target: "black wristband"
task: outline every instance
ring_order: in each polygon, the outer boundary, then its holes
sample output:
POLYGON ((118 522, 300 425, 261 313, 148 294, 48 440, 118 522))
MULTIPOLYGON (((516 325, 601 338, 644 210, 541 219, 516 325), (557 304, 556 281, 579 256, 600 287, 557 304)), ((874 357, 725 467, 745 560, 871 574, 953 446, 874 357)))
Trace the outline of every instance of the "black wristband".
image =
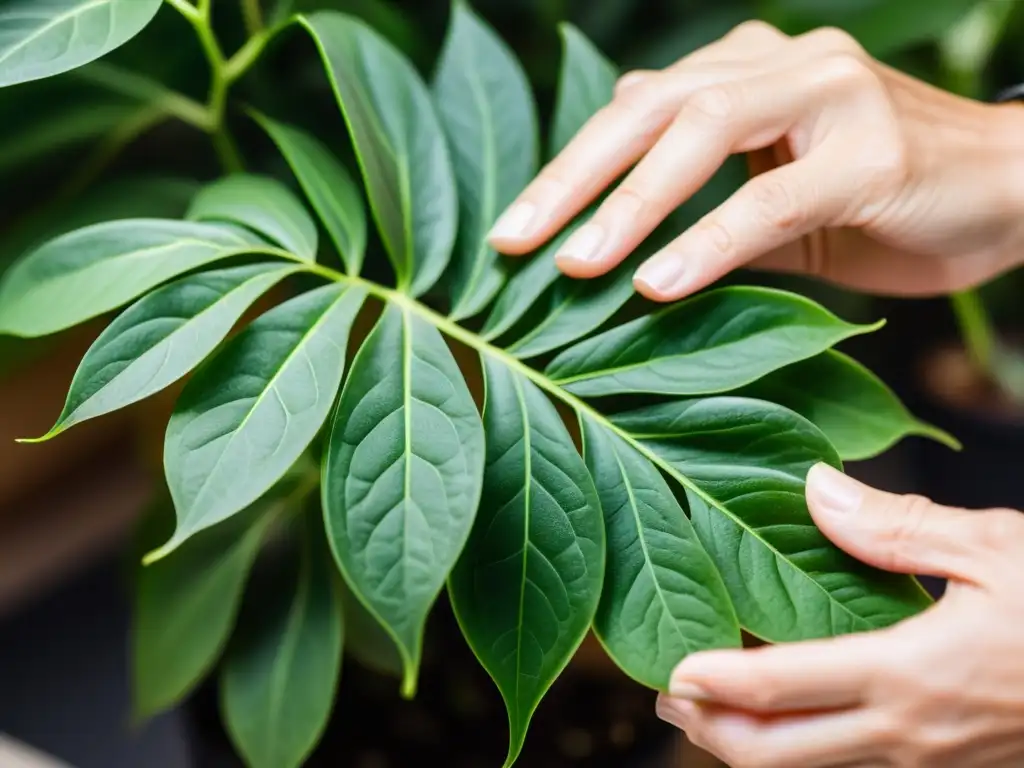
POLYGON ((1001 90, 994 99, 995 103, 1002 103, 1020 100, 1024 100, 1024 83, 1001 90))

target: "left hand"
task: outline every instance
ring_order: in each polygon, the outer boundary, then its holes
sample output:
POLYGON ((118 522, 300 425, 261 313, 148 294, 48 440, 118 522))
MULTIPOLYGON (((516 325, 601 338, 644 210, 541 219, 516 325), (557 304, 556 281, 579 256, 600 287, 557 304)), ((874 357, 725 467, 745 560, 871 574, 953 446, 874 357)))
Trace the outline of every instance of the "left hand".
POLYGON ((693 742, 736 768, 1019 768, 1024 765, 1024 515, 1006 510, 970 511, 940 507, 920 497, 898 496, 871 489, 821 464, 809 475, 807 497, 816 524, 839 546, 861 560, 890 571, 933 575, 950 579, 946 594, 931 610, 901 624, 872 633, 748 650, 706 652, 688 657, 674 672, 669 694, 659 697, 658 715, 684 730, 693 742))

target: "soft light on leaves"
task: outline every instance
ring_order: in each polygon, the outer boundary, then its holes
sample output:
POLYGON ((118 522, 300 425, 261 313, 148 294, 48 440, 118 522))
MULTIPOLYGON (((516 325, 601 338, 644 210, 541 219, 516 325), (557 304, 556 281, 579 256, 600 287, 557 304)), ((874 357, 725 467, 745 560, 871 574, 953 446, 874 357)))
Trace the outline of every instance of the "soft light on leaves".
POLYGON ((815 303, 792 294, 763 288, 731 287, 711 291, 593 337, 563 352, 548 367, 545 373, 575 395, 597 396, 621 393, 700 394, 723 392, 743 386, 781 367, 814 356, 846 338, 873 330, 878 326, 860 326, 846 323, 815 303))
POLYGON ((417 297, 435 285, 448 265, 456 235, 458 208, 456 187, 447 145, 427 87, 408 60, 379 34, 358 19, 327 10, 299 18, 302 25, 309 31, 318 47, 353 140, 373 212, 402 289, 417 297))
POLYGON ((224 178, 205 187, 196 195, 186 217, 194 221, 224 221, 247 227, 292 253, 312 261, 316 258, 318 239, 316 226, 303 206, 287 187, 272 178, 247 174, 235 174, 224 178))
POLYGON ((6 273, 0 287, 0 333, 26 337, 44 336, 73 326, 116 309, 167 280, 202 266, 240 254, 274 251, 257 237, 237 228, 211 224, 153 219, 113 221, 88 227, 60 236, 27 255, 6 273))
POLYGON ((470 646, 499 688, 509 714, 510 742, 507 766, 520 754, 531 718, 543 696, 571 658, 586 635, 597 608, 604 572, 604 535, 600 503, 594 483, 558 413, 536 386, 498 360, 483 358, 487 388, 484 422, 487 443, 483 498, 471 538, 451 577, 450 590, 453 608, 470 646))
POLYGON ((450 282, 453 320, 474 316, 485 308, 505 283, 506 264, 484 240, 493 222, 535 175, 538 155, 538 132, 536 111, 529 83, 511 49, 461 0, 455 0, 452 10, 452 18, 434 85, 434 100, 449 142, 460 199, 459 234, 450 282))
POLYGON ((350 174, 322 143, 307 132, 256 114, 256 119, 276 144, 288 163, 332 240, 345 266, 347 274, 355 276, 360 273, 365 255, 367 236, 366 212, 361 192, 350 174))
POLYGON ((635 440, 686 488, 694 528, 722 574, 744 629, 772 642, 786 642, 886 627, 927 607, 928 597, 909 577, 881 573, 858 563, 832 545, 814 524, 805 506, 804 481, 811 466, 822 461, 839 468, 840 460, 825 436, 803 417, 775 404, 737 397, 719 397, 662 404, 614 417, 615 425, 635 440))
MULTIPOLYGON (((135 711, 139 717, 149 717, 177 705, 215 665, 228 641, 242 596, 243 587, 259 548, 271 524, 295 505, 296 493, 303 490, 295 478, 290 478, 236 517, 198 535, 171 556, 159 562, 139 569, 136 583, 132 641, 133 653, 132 659, 135 711)), ((157 544, 162 533, 154 527, 149 545, 157 544)), ((173 521, 173 511, 167 508, 168 515, 173 521)))
POLYGON ((549 150, 552 156, 560 152, 598 110, 610 103, 618 75, 617 68, 577 29, 569 24, 562 24, 560 30, 563 40, 563 56, 549 150))
POLYGON ((340 676, 343 641, 343 624, 340 600, 335 587, 336 575, 319 526, 310 521, 300 544, 275 563, 266 563, 265 579, 254 578, 254 588, 246 600, 239 623, 239 629, 228 652, 221 680, 221 707, 227 730, 249 768, 300 768, 323 734, 331 713, 340 676))
POLYGON ((181 378, 202 362, 227 335, 251 304, 283 278, 297 271, 300 267, 270 263, 206 272, 187 277, 163 287, 145 296, 111 323, 87 351, 73 379, 65 406, 55 425, 40 441, 52 438, 77 423, 120 409, 158 392, 181 378))
POLYGON ((722 577, 700 542, 690 522, 659 471, 634 448, 592 418, 584 417, 582 421, 587 466, 597 486, 604 517, 607 541, 607 564, 603 593, 593 627, 614 661, 630 676, 648 687, 666 691, 672 670, 686 655, 707 649, 741 646, 740 628, 722 577))
POLYGON ((289 469, 311 442, 327 418, 344 374, 348 334, 365 297, 364 289, 331 284, 294 298, 265 313, 229 342, 227 346, 200 368, 184 389, 168 425, 164 449, 165 469, 179 523, 172 539, 159 550, 147 556, 150 561, 166 555, 191 536, 235 514, 258 498, 289 469))
POLYGON ((736 394, 775 402, 802 415, 821 429, 844 460, 863 460, 879 455, 903 438, 909 436, 922 436, 938 441, 954 449, 959 449, 959 442, 947 433, 915 418, 885 384, 861 364, 838 351, 830 350, 813 358, 781 369, 740 390, 736 394))
POLYGON ((160 9, 163 0, 6 0, 0 7, 0 87, 50 77, 82 66, 121 46, 144 29, 160 9))
POLYGON ((404 307, 391 304, 357 354, 337 409, 323 470, 323 503, 329 540, 348 585, 394 639, 402 656, 404 669, 403 692, 409 697, 415 692, 425 620, 469 534, 479 500, 482 479, 484 438, 478 411, 454 358, 437 330, 404 307))

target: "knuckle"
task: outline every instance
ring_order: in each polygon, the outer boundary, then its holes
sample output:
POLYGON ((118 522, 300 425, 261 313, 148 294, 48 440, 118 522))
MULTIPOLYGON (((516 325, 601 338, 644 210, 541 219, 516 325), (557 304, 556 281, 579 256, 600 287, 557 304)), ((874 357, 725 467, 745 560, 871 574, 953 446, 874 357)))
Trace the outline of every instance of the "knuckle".
POLYGON ((751 193, 756 215, 761 223, 771 230, 782 232, 788 232, 799 228, 807 217, 787 184, 780 180, 765 176, 756 178, 752 185, 751 193))
POLYGON ((701 242, 713 256, 723 259, 728 259, 736 252, 735 242, 729 230, 721 223, 714 219, 708 219, 698 224, 695 230, 695 235, 700 238, 701 242))
POLYGON ((859 88, 876 84, 877 78, 863 58, 848 51, 841 50, 826 56, 816 67, 819 76, 833 86, 859 88))
POLYGON ((769 39, 776 40, 784 37, 783 33, 778 29, 772 25, 762 20, 753 19, 742 22, 731 30, 727 37, 735 39, 769 39))
POLYGON ((864 49, 854 36, 842 29, 832 26, 825 26, 808 33, 808 37, 825 50, 830 51, 843 51, 863 55, 864 49))
POLYGON ((971 527, 976 545, 988 552, 1003 552, 1019 544, 1024 537, 1024 521, 1020 512, 1007 509, 996 509, 977 514, 971 521, 971 527))
POLYGON ((714 86, 701 89, 692 94, 688 100, 684 112, 686 117, 692 119, 698 119, 716 124, 726 123, 733 117, 736 111, 735 99, 731 89, 724 86, 714 86))

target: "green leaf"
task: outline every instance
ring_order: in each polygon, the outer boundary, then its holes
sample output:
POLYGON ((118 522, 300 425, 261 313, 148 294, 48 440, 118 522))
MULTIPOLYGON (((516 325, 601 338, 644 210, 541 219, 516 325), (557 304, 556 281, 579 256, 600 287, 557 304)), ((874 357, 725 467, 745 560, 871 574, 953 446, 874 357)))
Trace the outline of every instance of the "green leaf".
POLYGON ((334 554, 351 589, 394 639, 402 656, 404 669, 403 694, 414 694, 422 647, 422 635, 427 616, 470 532, 479 499, 482 478, 484 438, 478 412, 454 358, 437 330, 403 306, 390 305, 357 354, 337 409, 323 469, 323 502, 327 530, 334 554))
POLYGON ((363 22, 340 13, 324 11, 298 18, 316 41, 353 140, 374 216, 402 289, 417 297, 430 289, 446 270, 456 235, 458 208, 456 186, 446 142, 427 87, 408 60, 393 46, 363 22))
POLYGON ((62 235, 26 255, 6 273, 0 287, 0 333, 26 337, 44 336, 73 326, 116 309, 167 280, 213 262, 244 253, 277 253, 255 236, 234 228, 209 224, 152 219, 138 219, 107 222, 62 235))
POLYGON ((915 435, 930 438, 955 449, 960 447, 957 440, 945 432, 915 418, 885 384, 861 364, 841 353, 831 350, 810 359, 784 368, 744 388, 735 394, 775 402, 800 414, 816 425, 829 439, 844 460, 863 460, 879 455, 905 437, 915 435))
POLYGON ((182 701, 215 665, 227 643, 234 624, 244 585, 263 539, 272 523, 293 506, 296 483, 286 483, 229 521, 201 533, 168 558, 139 569, 136 587, 132 642, 134 705, 137 715, 146 718, 173 707, 182 701))
POLYGON ((273 121, 261 115, 254 116, 276 144, 288 163, 332 240, 345 266, 347 274, 355 276, 361 272, 367 241, 366 213, 361 192, 349 173, 325 146, 313 136, 297 128, 273 121))
POLYGON ((349 653, 362 665, 379 673, 401 679, 403 674, 403 661, 392 637, 346 585, 342 584, 339 588, 341 593, 345 628, 345 650, 349 653))
POLYGON ((637 450, 591 418, 581 418, 587 466, 596 483, 603 510, 607 541, 607 567, 603 592, 594 625, 597 634, 611 656, 628 675, 650 688, 666 691, 672 671, 685 656, 702 650, 741 646, 740 627, 722 577, 704 549, 688 519, 659 471, 637 450))
POLYGON ((348 334, 365 298, 364 289, 331 284, 294 298, 268 311, 230 341, 222 351, 202 365, 184 389, 168 425, 164 449, 166 477, 175 505, 179 525, 170 541, 147 558, 152 561, 169 553, 191 536, 235 514, 264 493, 292 466, 316 435, 327 418, 344 374, 348 334))
POLYGON ((612 421, 686 488, 694 528, 723 577, 743 628, 771 642, 786 642, 885 627, 914 614, 930 604, 926 594, 911 578, 878 572, 853 560, 832 545, 813 523, 804 501, 804 483, 810 467, 822 461, 838 468, 842 463, 825 436, 805 418, 774 404, 732 396, 678 401, 617 416, 612 421))
POLYGON ((186 217, 194 221, 224 221, 247 227, 294 254, 312 261, 316 258, 318 239, 316 225, 300 202, 287 187, 272 178, 246 174, 236 174, 224 178, 203 188, 195 198, 186 217))
POLYGON ((534 255, 525 258, 525 263, 507 282, 494 304, 481 332, 484 339, 493 340, 510 330, 514 325, 524 318, 531 308, 562 274, 555 263, 554 256, 567 239, 586 221, 586 217, 580 217, 572 223, 551 242, 534 255))
POLYGON ((312 752, 328 724, 340 675, 343 643, 343 621, 330 556, 319 532, 315 537, 307 531, 300 548, 267 572, 262 589, 251 594, 243 609, 238 632, 227 654, 221 685, 221 707, 228 734, 250 768, 299 768, 312 752))
POLYGON ((730 287, 708 292, 611 330, 580 343, 559 355, 548 367, 545 373, 575 395, 596 396, 634 392, 668 394, 704 394, 722 392, 746 385, 784 366, 816 355, 842 340, 880 327, 848 324, 813 302, 793 294, 764 288, 730 287))
POLYGON ((593 482, 556 410, 536 386, 501 362, 484 357, 487 392, 485 411, 486 457, 483 498, 471 538, 451 577, 450 594, 457 618, 472 649, 496 683, 507 706, 510 728, 510 745, 506 766, 513 764, 521 751, 531 718, 543 696, 567 664, 586 635, 597 608, 604 572, 604 536, 600 503, 593 482))
POLYGON ((162 5, 162 0, 7 0, 0 9, 0 87, 53 76, 74 69, 98 58, 119 47, 142 31, 154 17, 162 5))
POLYGON ((611 102, 618 73, 617 68, 578 30, 569 23, 560 26, 564 52, 553 121, 549 152, 553 155, 559 153, 597 111, 611 102))
POLYGON ((269 263, 200 273, 169 284, 144 297, 110 324, 87 351, 75 375, 63 410, 53 428, 40 439, 25 442, 40 442, 51 438, 80 422, 120 409, 158 392, 181 378, 202 362, 228 334, 248 307, 276 283, 299 270, 298 266, 269 263))
POLYGON ((496 219, 535 175, 538 155, 538 130, 536 110, 529 83, 512 50, 461 0, 453 2, 452 19, 434 85, 434 100, 449 142, 460 201, 459 234, 450 282, 453 320, 475 316, 484 310, 504 284, 508 266, 486 242, 486 235, 496 219))
POLYGON ((523 359, 537 356, 560 348, 595 331, 611 318, 635 293, 632 280, 633 271, 640 260, 633 258, 611 273, 593 280, 582 280, 561 276, 556 282, 552 293, 550 305, 543 314, 540 322, 524 336, 507 347, 507 351, 523 359))

